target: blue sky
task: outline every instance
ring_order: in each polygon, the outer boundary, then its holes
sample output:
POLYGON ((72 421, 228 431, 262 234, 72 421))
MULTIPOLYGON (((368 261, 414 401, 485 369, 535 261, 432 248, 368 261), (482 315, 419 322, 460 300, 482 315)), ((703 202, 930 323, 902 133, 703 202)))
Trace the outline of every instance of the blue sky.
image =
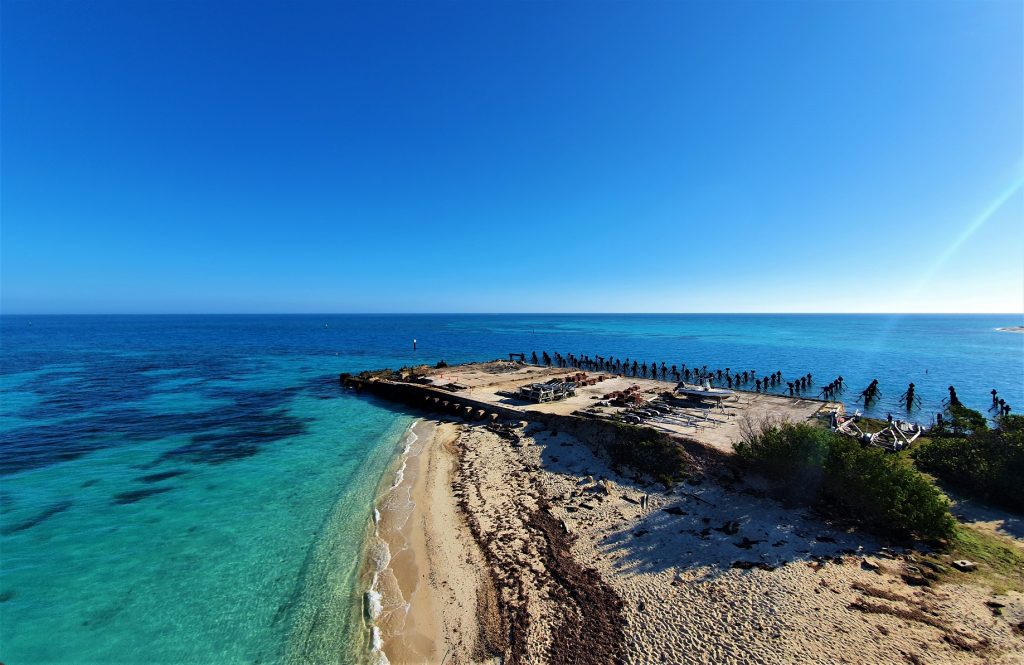
POLYGON ((4 312, 807 311, 1024 311, 1024 3, 1006 2, 492 3, 64 2, 2 0, 2 220, 0 224, 0 307, 4 312))

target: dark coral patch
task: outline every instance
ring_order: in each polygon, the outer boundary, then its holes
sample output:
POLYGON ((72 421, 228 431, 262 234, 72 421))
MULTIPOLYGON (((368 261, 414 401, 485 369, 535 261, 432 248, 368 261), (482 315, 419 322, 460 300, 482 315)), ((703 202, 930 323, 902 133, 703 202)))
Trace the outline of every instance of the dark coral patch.
POLYGON ((73 502, 69 500, 65 500, 49 506, 32 517, 4 528, 0 529, 0 534, 7 535, 27 530, 58 514, 63 512, 70 508, 73 502))
POLYGON ((233 400, 232 406, 191 413, 154 413, 131 406, 116 405, 41 428, 31 427, 0 432, 0 476, 71 460, 94 451, 128 442, 135 443, 156 440, 172 435, 192 435, 191 443, 166 454, 163 458, 183 456, 198 463, 218 463, 251 456, 259 452, 261 446, 305 432, 305 420, 289 414, 284 404, 297 393, 299 389, 267 390, 214 389, 206 391, 210 397, 233 400))
POLYGON ((164 493, 174 489, 171 487, 161 486, 136 490, 120 493, 114 496, 112 503, 118 505, 122 505, 134 503, 153 495, 164 493))
POLYGON ((141 476, 134 480, 147 483, 153 483, 179 476, 188 472, 186 470, 177 469, 141 476))

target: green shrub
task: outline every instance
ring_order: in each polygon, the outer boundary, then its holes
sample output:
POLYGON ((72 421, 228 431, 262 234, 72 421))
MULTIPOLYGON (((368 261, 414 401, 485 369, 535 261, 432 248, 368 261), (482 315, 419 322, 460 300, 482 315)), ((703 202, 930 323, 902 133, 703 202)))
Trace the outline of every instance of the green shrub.
POLYGON ((983 500, 995 503, 1016 511, 1024 511, 1024 417, 1016 415, 999 418, 997 429, 973 428, 964 436, 939 435, 913 449, 912 455, 918 467, 983 500))
POLYGON ((614 468, 628 467, 661 483, 668 489, 675 482, 685 478, 690 460, 686 452, 666 435, 651 428, 634 426, 626 424, 616 423, 616 434, 606 448, 609 458, 614 468))
POLYGON ((830 501, 842 506, 852 515, 879 530, 905 535, 915 534, 928 538, 941 538, 950 534, 953 524, 947 499, 930 480, 906 462, 877 448, 864 448, 858 441, 828 433, 831 438, 826 473, 830 483, 825 491, 830 501))
POLYGON ((747 435, 746 439, 735 446, 736 453, 742 461, 771 478, 785 497, 832 510, 845 517, 852 518, 870 530, 906 537, 941 538, 951 534, 954 522, 949 513, 947 500, 928 478, 896 456, 887 455, 880 450, 863 447, 856 441, 812 425, 768 422, 747 435))
POLYGON ((750 432, 745 439, 733 447, 740 458, 758 467, 760 471, 771 478, 786 480, 778 486, 785 498, 805 501, 815 499, 824 479, 825 467, 828 456, 830 432, 821 428, 803 425, 796 426, 783 423, 764 423, 757 432, 750 432))
POLYGON ((948 408, 949 417, 948 421, 944 423, 942 428, 931 435, 935 436, 958 436, 983 433, 988 431, 988 422, 984 415, 979 412, 960 405, 955 405, 948 408))

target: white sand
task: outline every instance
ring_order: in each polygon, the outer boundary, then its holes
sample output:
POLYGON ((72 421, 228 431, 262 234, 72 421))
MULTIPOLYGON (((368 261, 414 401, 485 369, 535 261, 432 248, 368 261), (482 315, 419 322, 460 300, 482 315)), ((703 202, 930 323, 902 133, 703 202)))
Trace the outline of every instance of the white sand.
MULTIPOLYGON (((520 662, 550 662, 565 655, 563 630, 601 608, 585 607, 565 589, 547 551, 545 536, 529 518, 542 500, 550 499, 550 513, 577 538, 570 551, 574 560, 595 571, 622 601, 623 661, 631 663, 936 662, 1024 662, 1024 640, 1010 625, 1024 619, 1024 599, 1018 593, 996 599, 1007 607, 999 617, 984 603, 994 598, 983 588, 966 586, 910 587, 898 576, 910 564, 899 554, 884 553, 873 539, 834 528, 801 511, 789 510, 747 488, 721 486, 709 479, 664 493, 615 475, 582 444, 565 435, 529 429, 520 448, 482 427, 458 425, 460 458, 452 480, 488 550, 488 576, 496 582, 507 616, 527 616, 520 662), (595 489, 590 477, 609 479, 610 495, 595 489), (773 570, 731 568, 736 561, 763 564, 773 570), (682 514, 665 513, 662 508, 677 508, 682 514), (639 507, 646 494, 649 506, 639 507)), ((437 555, 429 545, 430 587, 441 597, 455 583, 458 590, 439 603, 444 622, 472 621, 438 635, 450 662, 469 662, 482 657, 477 621, 467 618, 472 588, 481 586, 479 551, 456 529, 437 555)), ((429 504, 417 504, 417 511, 443 512, 443 518, 420 516, 428 533, 440 523, 458 522, 443 481, 451 466, 431 466, 429 504)), ((599 647, 602 634, 572 644, 581 658, 599 647)))

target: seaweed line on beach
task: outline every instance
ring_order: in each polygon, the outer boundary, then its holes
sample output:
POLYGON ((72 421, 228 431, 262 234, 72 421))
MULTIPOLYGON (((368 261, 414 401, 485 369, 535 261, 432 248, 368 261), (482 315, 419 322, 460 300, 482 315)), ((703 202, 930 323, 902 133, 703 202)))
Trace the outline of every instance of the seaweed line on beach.
POLYGON ((504 529, 486 529, 470 502, 471 495, 482 501, 479 470, 468 458, 465 430, 454 445, 458 461, 453 486, 459 507, 488 564, 487 581, 480 595, 481 617, 477 656, 501 656, 508 663, 526 663, 535 661, 536 640, 530 640, 533 618, 530 605, 541 590, 558 606, 558 626, 549 632, 550 642, 545 650, 544 661, 557 664, 595 664, 621 662, 626 642, 622 600, 595 570, 581 566, 571 555, 572 537, 549 511, 549 504, 538 483, 527 475, 522 476, 524 486, 515 487, 512 510, 505 513, 509 521, 520 527, 528 542, 520 543, 504 529), (529 560, 531 552, 540 557, 540 566, 529 560))
POLYGON ((557 633, 559 638, 553 641, 551 649, 551 663, 608 663, 622 661, 625 638, 625 620, 622 614, 623 602, 616 592, 607 584, 595 570, 581 566, 571 555, 570 550, 573 538, 551 514, 546 500, 540 499, 540 508, 529 515, 528 524, 544 535, 548 550, 548 569, 559 584, 557 593, 567 604, 571 603, 576 611, 567 614, 557 633))

